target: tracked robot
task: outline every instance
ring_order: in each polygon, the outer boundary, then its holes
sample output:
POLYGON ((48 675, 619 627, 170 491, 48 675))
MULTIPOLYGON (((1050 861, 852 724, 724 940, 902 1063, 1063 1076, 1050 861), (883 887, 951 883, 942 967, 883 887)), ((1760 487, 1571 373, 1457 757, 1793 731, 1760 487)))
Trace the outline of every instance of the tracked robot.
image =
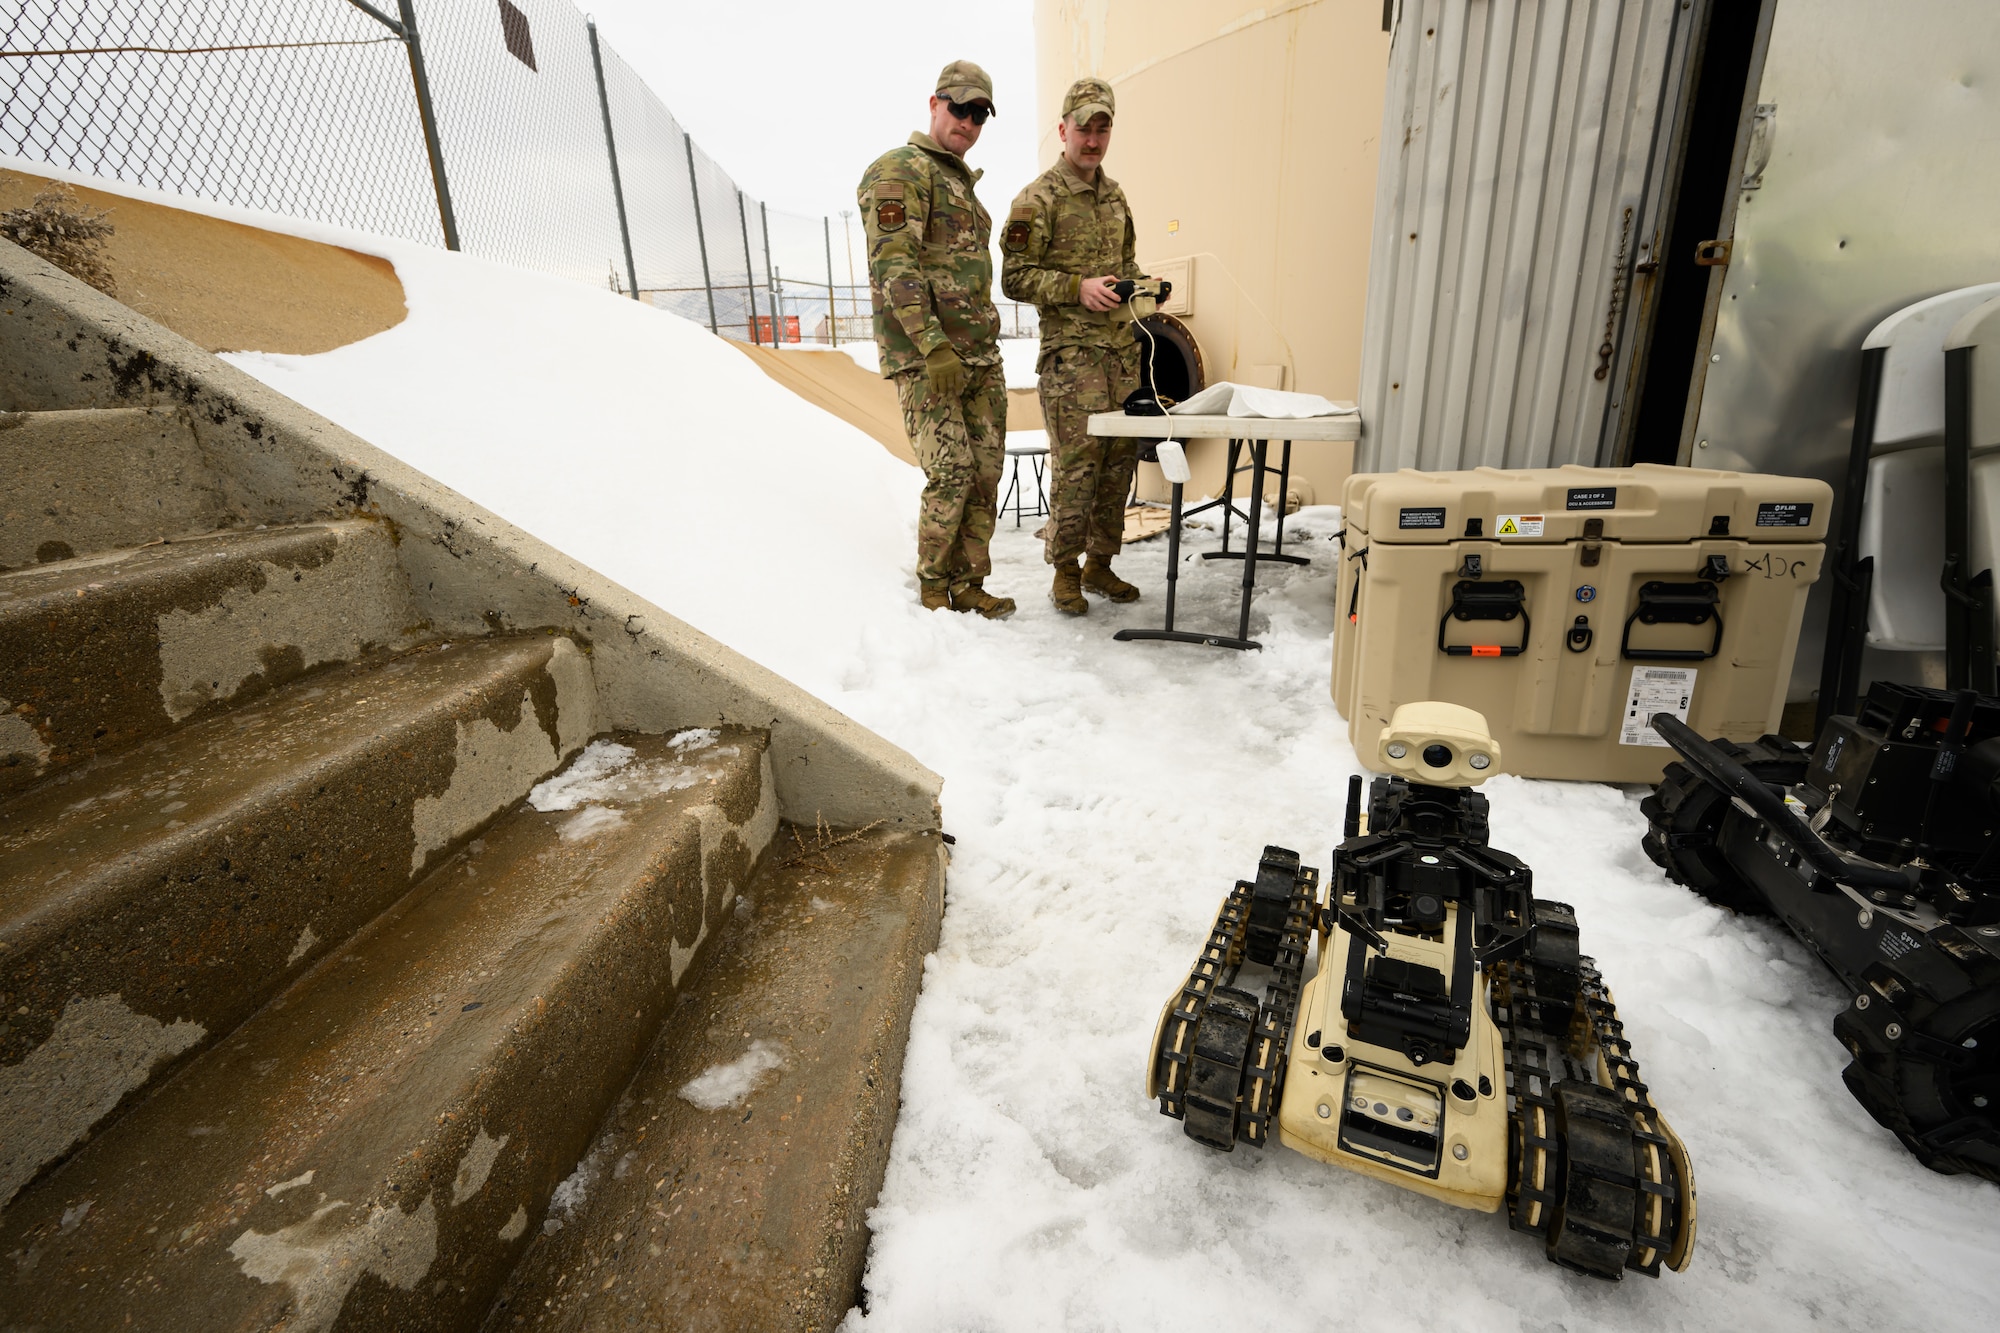
POLYGON ((1146 1093, 1196 1141, 1221 1152, 1278 1141, 1306 1155, 1469 1209, 1492 1212, 1506 1205, 1513 1227, 1537 1237, 1551 1262, 1606 1280, 1688 1264, 1697 1219, 1691 1167, 1684 1149, 1651 1100, 1601 976, 1578 950, 1578 926, 1570 907, 1533 897, 1529 867, 1488 845, 1488 801, 1472 788, 1499 769, 1501 754, 1480 713, 1450 704, 1423 703, 1400 706, 1380 737, 1379 768, 1363 816, 1360 777, 1350 780, 1345 830, 1323 895, 1318 871, 1289 849, 1266 847, 1254 881, 1240 881, 1224 901, 1202 955, 1156 1026, 1146 1093), (1308 950, 1317 941, 1318 971, 1305 977, 1308 950))
POLYGON ((1877 681, 1853 714, 1831 716, 1812 750, 1773 735, 1749 745, 1706 739, 1669 715, 1655 716, 1652 726, 1681 756, 1641 807, 1650 820, 1643 847, 1673 878, 1724 906, 1748 913, 1772 913, 1824 960, 1852 997, 1832 1026, 1851 1056, 1843 1082, 1871 1115, 1932 1169, 2000 1181, 2000 697, 1877 681))

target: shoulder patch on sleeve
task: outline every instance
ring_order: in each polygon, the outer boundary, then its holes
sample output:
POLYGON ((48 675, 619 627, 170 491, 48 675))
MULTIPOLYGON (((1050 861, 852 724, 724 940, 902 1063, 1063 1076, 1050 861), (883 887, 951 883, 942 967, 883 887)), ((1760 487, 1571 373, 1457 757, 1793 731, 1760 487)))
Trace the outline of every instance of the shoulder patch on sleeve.
POLYGON ((1014 204, 1009 215, 1011 221, 1032 221, 1037 211, 1033 204, 1014 204))
POLYGON ((905 186, 903 182, 890 180, 877 183, 873 188, 873 192, 877 199, 891 199, 900 200, 905 198, 905 186))
POLYGON ((1003 232, 1003 246, 1008 253, 1018 253, 1024 251, 1030 239, 1032 214, 1025 218, 1018 215, 1021 210, 1015 210, 1016 216, 1011 216, 1003 232))
POLYGON ((900 198, 878 198, 874 211, 875 224, 878 230, 884 232, 892 232, 900 230, 905 224, 907 215, 905 205, 900 198))

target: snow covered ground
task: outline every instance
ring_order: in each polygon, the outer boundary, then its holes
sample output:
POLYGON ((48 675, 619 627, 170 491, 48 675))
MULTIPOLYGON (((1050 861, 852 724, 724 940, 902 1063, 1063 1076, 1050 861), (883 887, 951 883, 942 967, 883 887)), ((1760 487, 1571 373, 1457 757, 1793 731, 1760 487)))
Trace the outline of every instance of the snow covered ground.
MULTIPOLYGON (((318 357, 233 356, 239 365, 809 688, 944 774, 946 827, 957 836, 944 931, 915 1016, 890 1172, 874 1216, 865 1310, 849 1315, 848 1333, 950 1330, 1787 1328, 1987 1328, 1999 1289, 2000 1197, 1992 1185, 1925 1172, 1845 1094, 1830 1022, 1842 999, 1801 946, 1767 924, 1734 919, 1665 881, 1639 851, 1638 792, 1503 777, 1490 782, 1494 842, 1534 865, 1538 891, 1573 903, 1657 1098, 1692 1153, 1700 1189, 1700 1240, 1689 1272, 1611 1286, 1557 1271, 1499 1217, 1467 1213, 1277 1150, 1219 1155, 1193 1145, 1141 1093, 1146 1050, 1158 1008, 1185 975, 1223 893, 1275 841, 1324 866, 1355 759, 1327 696, 1335 515, 1307 510, 1292 527, 1309 568, 1266 568, 1251 625, 1262 653, 1110 641, 1115 627, 1158 621, 1165 541, 1128 549, 1119 567, 1147 591, 1139 604, 1059 618, 1030 528, 1002 520, 991 587, 1019 598, 1022 612, 1004 624, 919 610, 909 569, 919 479, 864 435, 796 399, 691 324, 578 285, 334 229, 214 210, 388 256, 405 282, 412 314, 395 330, 318 357)), ((1189 560, 1183 571, 1183 623, 1233 625, 1238 567, 1189 560)), ((1194 532, 1188 555, 1217 540, 1194 532)))

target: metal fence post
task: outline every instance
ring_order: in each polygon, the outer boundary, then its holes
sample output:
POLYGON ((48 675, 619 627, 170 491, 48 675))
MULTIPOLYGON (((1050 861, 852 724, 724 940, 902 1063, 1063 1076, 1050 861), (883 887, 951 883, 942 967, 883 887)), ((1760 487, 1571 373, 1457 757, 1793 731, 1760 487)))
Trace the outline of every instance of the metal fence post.
POLYGON ((640 296, 620 172, 597 29, 593 19, 587 19, 587 23, 611 175, 615 203, 632 299, 639 302, 640 296))
POLYGON ((714 295, 705 241, 705 233, 699 197, 698 182, 690 134, 684 131, 684 142, 689 172, 691 196, 696 224, 698 245, 701 258, 710 327, 712 334, 719 334, 716 315, 714 295))
MULTIPOLYGON (((848 291, 850 306, 858 319, 860 313, 858 295, 858 285, 853 261, 851 223, 852 214, 851 210, 842 210, 844 247, 849 275, 848 291)), ((871 308, 872 306, 872 280, 871 282, 871 308)))
POLYGON ((760 224, 766 261, 766 272, 773 311, 773 347, 783 342, 782 324, 783 317, 782 304, 782 287, 771 260, 769 241, 768 213, 766 205, 760 200, 760 224))
POLYGON ((454 213, 450 198, 441 148, 414 16, 411 0, 399 0, 400 22, 365 0, 348 0, 349 4, 384 26, 404 44, 410 65, 446 248, 455 251, 460 248, 454 213))
POLYGON ((838 347, 838 317, 834 283, 835 279, 830 240, 830 216, 823 216, 823 232, 827 265, 829 308, 829 329, 831 342, 834 347, 838 347))
POLYGON ((460 249, 454 210, 450 198, 441 146, 411 0, 399 0, 402 39, 408 54, 435 190, 446 248, 455 251, 460 249))
POLYGON ((739 186, 736 191, 739 205, 739 215, 746 266, 746 295, 749 306, 749 326, 753 345, 761 345, 756 323, 757 315, 754 293, 754 266, 747 234, 747 215, 743 193, 739 186))

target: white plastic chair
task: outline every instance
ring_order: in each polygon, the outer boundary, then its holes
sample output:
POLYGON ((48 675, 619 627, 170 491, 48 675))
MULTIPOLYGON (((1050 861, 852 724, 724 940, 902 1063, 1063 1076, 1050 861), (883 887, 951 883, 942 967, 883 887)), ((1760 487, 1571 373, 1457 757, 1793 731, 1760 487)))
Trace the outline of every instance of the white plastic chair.
MULTIPOLYGON (((1885 318, 1864 338, 1862 371, 1848 471, 1831 565, 1832 598, 1822 670, 1819 712, 1821 724, 1835 712, 1852 711, 1858 694, 1862 641, 1870 646, 1891 651, 1936 651, 1947 646, 1945 599, 1938 582, 1946 558, 1945 509, 1945 345, 1962 319, 2000 296, 2000 283, 1988 283, 1928 297, 1885 318)), ((1996 500, 2000 500, 2000 476, 1995 476, 1996 500)))
POLYGON ((1946 686, 1994 694, 1996 641, 1994 571, 2000 567, 2000 553, 1996 553, 1996 529, 2000 527, 2000 453, 1990 452, 2000 448, 2000 296, 1979 305, 1956 322, 1944 340, 1945 496, 1946 686))

